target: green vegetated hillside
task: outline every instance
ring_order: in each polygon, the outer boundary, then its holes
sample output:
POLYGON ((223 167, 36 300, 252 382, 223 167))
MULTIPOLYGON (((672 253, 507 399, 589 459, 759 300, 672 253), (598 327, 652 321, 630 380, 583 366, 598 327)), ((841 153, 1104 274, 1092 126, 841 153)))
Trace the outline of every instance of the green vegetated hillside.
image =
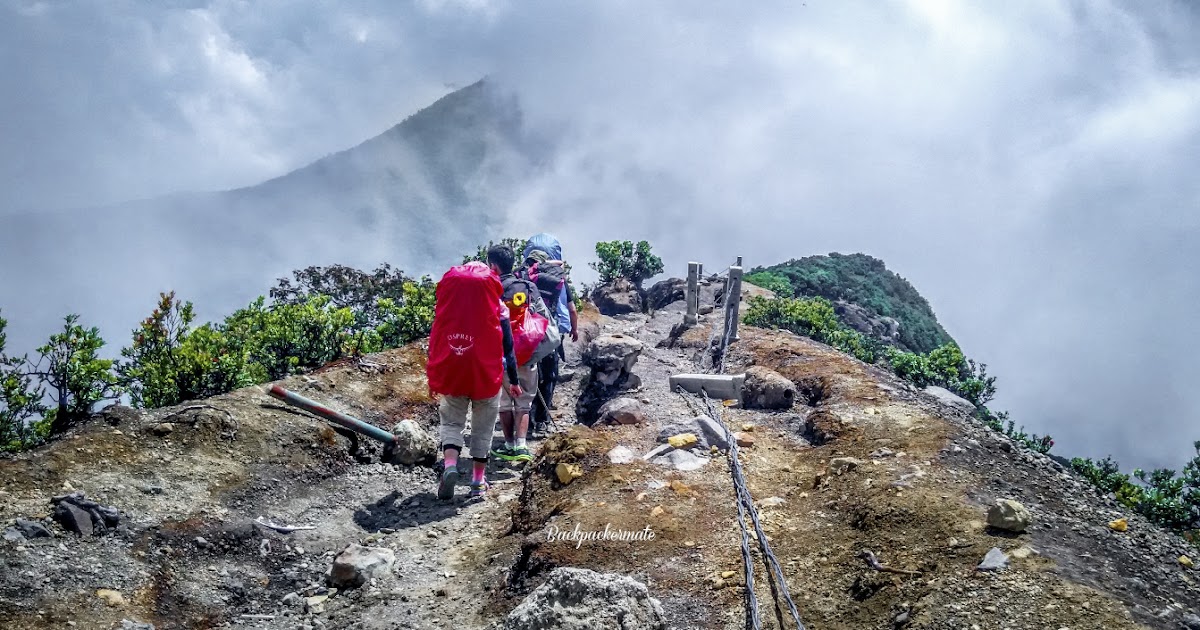
POLYGON ((883 261, 865 254, 848 254, 832 253, 828 255, 810 256, 767 267, 755 268, 747 278, 751 282, 785 296, 798 297, 823 297, 830 300, 844 300, 861 306, 879 316, 893 318, 900 323, 899 340, 904 349, 924 353, 954 341, 937 320, 932 308, 911 283, 886 268, 883 261))

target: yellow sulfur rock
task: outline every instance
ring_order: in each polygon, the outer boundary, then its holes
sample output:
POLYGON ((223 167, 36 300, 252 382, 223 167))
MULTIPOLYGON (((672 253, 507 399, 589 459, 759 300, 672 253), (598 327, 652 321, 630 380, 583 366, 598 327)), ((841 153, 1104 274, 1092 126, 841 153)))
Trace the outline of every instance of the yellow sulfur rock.
POLYGON ((662 515, 666 512, 661 506, 657 506, 651 510, 651 514, 650 512, 651 517, 657 517, 662 515))
POLYGON ((557 477, 562 484, 568 484, 577 478, 583 476, 583 472, 579 466, 574 464, 560 463, 556 466, 555 472, 557 477))
POLYGON ((670 484, 671 489, 678 494, 682 495, 686 495, 691 492, 691 488, 680 480, 673 480, 670 484))
POLYGON ((117 591, 109 589, 98 589, 96 592, 96 596, 110 606, 115 607, 120 607, 125 605, 126 601, 121 593, 117 591))
POLYGON ((1109 527, 1115 531, 1122 532, 1127 531, 1128 527, 1128 522, 1126 518, 1121 518, 1116 520, 1109 522, 1109 527))
POLYGON ((1192 559, 1185 555, 1179 556, 1178 562, 1183 566, 1190 569, 1194 568, 1194 563, 1192 559))
POLYGON ((682 433, 668 438, 668 443, 675 448, 686 448, 696 444, 698 440, 697 436, 691 433, 682 433))
POLYGON ((755 429, 755 425, 751 423, 745 423, 743 424, 742 425, 742 430, 747 432, 751 432, 755 429))
POLYGON ((725 579, 729 579, 735 576, 737 572, 733 571, 726 571, 721 573, 721 578, 725 579))

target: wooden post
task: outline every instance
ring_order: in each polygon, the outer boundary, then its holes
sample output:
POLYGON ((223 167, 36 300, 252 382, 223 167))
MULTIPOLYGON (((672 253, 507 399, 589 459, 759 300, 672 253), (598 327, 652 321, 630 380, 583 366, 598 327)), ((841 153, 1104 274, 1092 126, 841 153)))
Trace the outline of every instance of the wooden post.
POLYGON ((726 323, 730 332, 729 337, 730 342, 738 339, 738 325, 740 305, 742 270, 741 266, 730 267, 728 279, 730 288, 728 292, 728 300, 726 304, 726 323))
POLYGON ((684 320, 685 326, 695 326, 698 322, 699 292, 699 286, 700 270, 701 264, 697 262, 688 262, 688 269, 686 302, 686 312, 684 320))

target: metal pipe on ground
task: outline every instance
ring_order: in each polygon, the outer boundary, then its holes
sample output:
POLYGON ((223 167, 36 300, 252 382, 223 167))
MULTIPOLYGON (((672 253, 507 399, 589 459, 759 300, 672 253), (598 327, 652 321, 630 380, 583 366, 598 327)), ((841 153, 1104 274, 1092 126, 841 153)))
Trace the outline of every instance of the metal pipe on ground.
POLYGON ((395 438, 393 434, 356 418, 330 409, 314 401, 274 384, 268 391, 269 395, 345 428, 387 445, 395 444, 395 438))

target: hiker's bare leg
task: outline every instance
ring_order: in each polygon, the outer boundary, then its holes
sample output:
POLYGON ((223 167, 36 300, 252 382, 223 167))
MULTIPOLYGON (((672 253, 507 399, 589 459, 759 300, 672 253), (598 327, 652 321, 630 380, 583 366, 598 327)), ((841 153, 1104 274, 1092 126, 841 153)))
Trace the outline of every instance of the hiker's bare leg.
MULTIPOLYGON (((514 439, 514 429, 513 412, 509 410, 499 412, 499 419, 506 444, 512 444, 514 439)), ((524 430, 518 426, 517 429, 523 438, 524 430)), ((527 416, 522 419, 527 423, 527 416)))

